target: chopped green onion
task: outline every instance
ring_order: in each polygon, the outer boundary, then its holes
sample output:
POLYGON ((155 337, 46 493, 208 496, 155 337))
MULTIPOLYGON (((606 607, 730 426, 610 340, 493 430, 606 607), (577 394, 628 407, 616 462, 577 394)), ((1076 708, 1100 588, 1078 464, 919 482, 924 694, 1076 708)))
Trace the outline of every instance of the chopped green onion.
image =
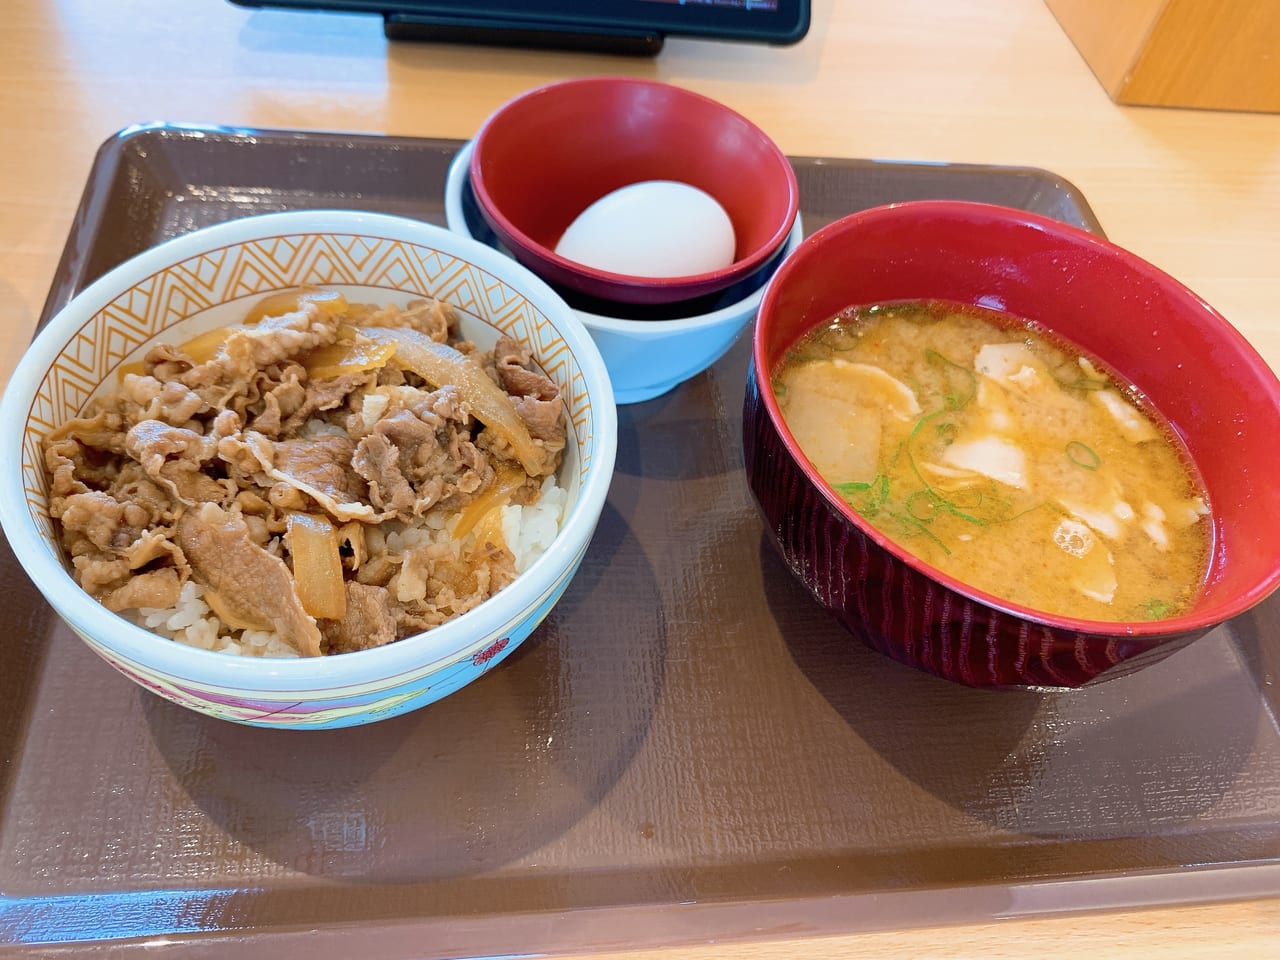
MULTIPOLYGON (((977 509, 989 500, 979 487, 967 487, 956 491, 950 498, 950 502, 955 506, 966 510, 977 509)), ((1007 502, 997 498, 991 498, 998 505, 1002 504, 1007 507, 1007 502)))
POLYGON ((912 519, 921 522, 930 522, 936 517, 940 504, 940 500, 929 487, 914 492, 907 498, 905 505, 908 513, 912 519), (926 506, 922 510, 919 505, 923 501, 926 506))
POLYGON ((878 475, 872 482, 855 481, 833 484, 833 487, 858 514, 869 518, 875 516, 889 499, 889 479, 887 475, 878 475))
POLYGON ((925 353, 926 360, 931 364, 940 366, 944 377, 945 385, 944 401, 947 409, 956 410, 964 408, 976 395, 977 385, 977 377, 974 371, 955 363, 933 349, 928 349, 925 353))
POLYGON ((891 517, 898 522, 903 531, 903 537, 921 533, 931 540, 942 550, 944 554, 950 556, 952 552, 943 541, 932 532, 929 528, 919 521, 911 517, 895 513, 890 513, 891 517))
POLYGON ((1065 448, 1066 457, 1075 465, 1087 470, 1094 471, 1098 469, 1101 464, 1101 457, 1091 448, 1080 441, 1071 441, 1065 448))
POLYGON ((987 521, 962 510, 953 501, 944 501, 941 505, 947 512, 961 520, 980 526, 987 526, 987 521))
POLYGON ((869 482, 854 481, 832 484, 834 490, 842 495, 851 494, 857 492, 864 492, 869 490, 871 486, 869 482))
POLYGON ((846 352, 858 347, 859 336, 844 323, 837 322, 832 324, 819 333, 818 338, 824 345, 837 352, 846 352))
POLYGON ((1106 381, 1086 377, 1082 377, 1066 384, 1067 388, 1072 388, 1089 391, 1095 391, 1107 388, 1110 384, 1106 381))

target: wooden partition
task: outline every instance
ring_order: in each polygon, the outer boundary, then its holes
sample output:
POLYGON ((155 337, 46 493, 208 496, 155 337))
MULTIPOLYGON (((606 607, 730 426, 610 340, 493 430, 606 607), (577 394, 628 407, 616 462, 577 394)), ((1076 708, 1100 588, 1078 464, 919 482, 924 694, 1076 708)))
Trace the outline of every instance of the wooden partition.
POLYGON ((1280 3, 1273 0, 1045 0, 1113 100, 1127 104, 1280 112, 1280 3))

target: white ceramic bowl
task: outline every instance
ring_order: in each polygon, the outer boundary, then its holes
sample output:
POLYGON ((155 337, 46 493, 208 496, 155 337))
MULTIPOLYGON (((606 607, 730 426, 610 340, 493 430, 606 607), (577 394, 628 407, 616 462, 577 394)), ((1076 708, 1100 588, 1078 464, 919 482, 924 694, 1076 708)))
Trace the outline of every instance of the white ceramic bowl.
POLYGON ((338 727, 390 717, 434 702, 490 670, 527 637, 560 597, 584 555, 605 501, 616 450, 616 410, 600 353, 561 298, 521 265, 481 244, 432 225, 397 217, 342 211, 304 211, 251 217, 199 230, 157 246, 109 272, 75 298, 39 334, 13 374, 0 406, 0 522, 18 559, 56 612, 101 656, 136 682, 184 706, 225 719, 271 727, 338 727), (161 638, 109 612, 78 587, 68 570, 48 509, 41 443, 51 431, 80 413, 103 383, 113 387, 118 366, 141 356, 156 341, 180 342, 203 330, 234 322, 261 296, 306 282, 336 288, 358 301, 402 304, 425 295, 447 300, 460 310, 462 333, 486 347, 503 331, 528 344, 541 368, 559 385, 568 408, 568 442, 559 481, 570 500, 558 535, 548 550, 510 585, 471 611, 428 632, 374 649, 328 657, 270 661, 207 651, 161 638))
MULTIPOLYGON (((581 309, 572 310, 593 338, 602 355, 613 386, 616 403, 623 404, 644 401, 661 395, 710 366, 731 347, 745 327, 754 319, 769 278, 784 258, 799 246, 805 233, 798 214, 781 253, 745 284, 750 290, 741 298, 704 313, 670 319, 627 319, 581 309)), ((446 180, 445 199, 446 218, 450 229, 467 238, 481 240, 501 250, 492 234, 477 235, 469 221, 465 205, 472 145, 470 141, 461 148, 451 164, 446 180)))

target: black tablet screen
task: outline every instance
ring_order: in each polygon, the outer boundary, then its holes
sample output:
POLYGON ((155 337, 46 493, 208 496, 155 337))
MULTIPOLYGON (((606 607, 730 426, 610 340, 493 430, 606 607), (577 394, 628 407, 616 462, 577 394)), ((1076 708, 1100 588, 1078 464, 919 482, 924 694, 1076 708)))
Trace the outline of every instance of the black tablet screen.
POLYGON ((236 5, 247 6, 376 13, 395 20, 499 30, 505 26, 598 33, 643 31, 661 35, 686 35, 780 44, 793 43, 802 38, 808 30, 810 0, 229 0, 236 5))

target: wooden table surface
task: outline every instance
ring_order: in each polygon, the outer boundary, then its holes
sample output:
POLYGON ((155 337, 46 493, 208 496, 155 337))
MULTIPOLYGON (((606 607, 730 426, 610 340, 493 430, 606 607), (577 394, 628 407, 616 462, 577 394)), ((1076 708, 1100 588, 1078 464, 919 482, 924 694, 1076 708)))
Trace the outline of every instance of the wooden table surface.
MULTIPOLYGON (((388 45, 375 18, 246 10, 215 0, 5 0, 0 44, 0 381, 6 378, 31 336, 97 145, 119 128, 145 120, 467 138, 495 106, 529 87, 570 76, 617 73, 659 78, 722 100, 759 124, 790 154, 1034 165, 1054 170, 1082 188, 1110 237, 1180 278, 1234 322, 1275 369, 1280 369, 1280 115, 1123 108, 1112 104, 1041 0, 837 0, 816 3, 809 37, 790 48, 671 39, 657 59, 424 45, 388 45)), ((754 943, 721 943, 651 954, 701 960, 725 957, 910 958, 1075 957, 1271 957, 1280 955, 1280 898, 916 930, 800 940, 787 933, 754 943)))

